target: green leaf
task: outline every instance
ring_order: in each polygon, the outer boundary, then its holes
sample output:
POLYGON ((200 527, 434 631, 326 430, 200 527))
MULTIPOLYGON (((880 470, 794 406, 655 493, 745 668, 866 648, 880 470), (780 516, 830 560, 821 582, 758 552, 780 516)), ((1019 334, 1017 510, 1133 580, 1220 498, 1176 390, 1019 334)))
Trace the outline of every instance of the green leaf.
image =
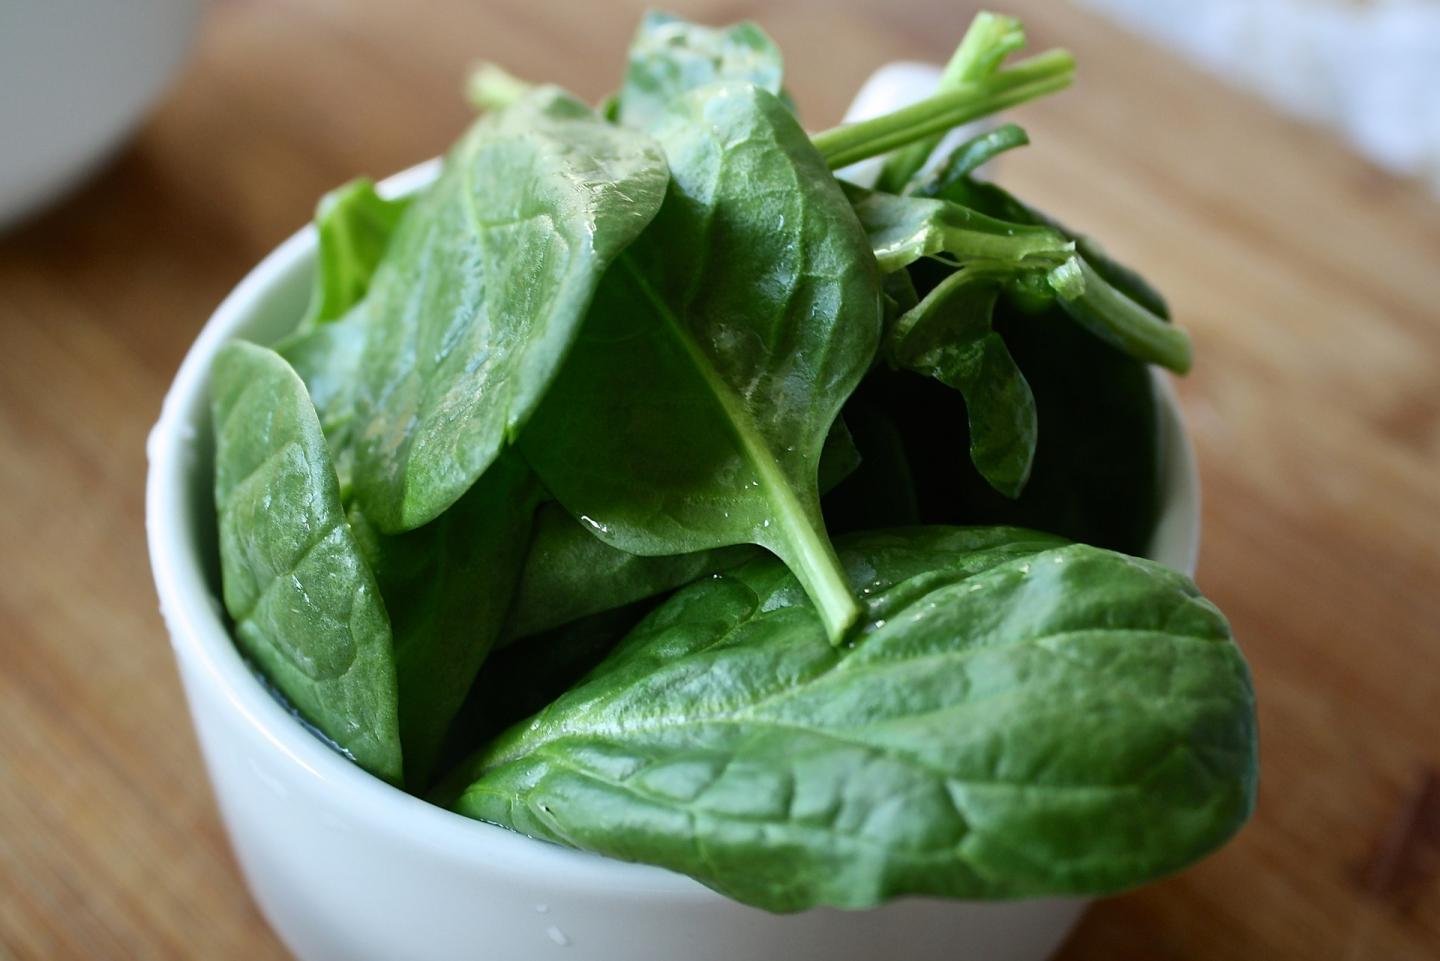
POLYGON ((866 908, 900 895, 990 898, 1102 893, 1134 886, 1184 867, 1228 839, 1252 811, 1256 778, 1256 733, 1249 673, 1223 619, 1186 578, 1157 564, 1013 529, 912 529, 859 536, 841 548, 847 568, 867 597, 870 622, 852 645, 834 648, 795 578, 769 558, 686 588, 650 615, 580 684, 493 742, 468 768, 472 781, 453 804, 457 811, 548 840, 684 872, 745 903, 781 912, 818 906, 866 908))
POLYGON ((1073 244, 1049 227, 1000 220, 959 204, 940 199, 896 195, 872 191, 846 184, 844 188, 868 237, 881 270, 889 274, 923 257, 941 257, 953 265, 976 259, 1011 262, 1018 267, 1060 266, 1073 252, 1073 244))
POLYGON ((667 591, 707 574, 717 572, 754 558, 755 549, 739 545, 683 554, 643 556, 621 550, 600 539, 557 504, 552 503, 541 507, 502 643, 508 643, 602 611, 619 607, 667 591))
POLYGON ((1007 266, 976 262, 955 271, 943 280, 914 308, 898 320, 887 336, 887 353, 893 366, 925 374, 961 392, 965 400, 972 462, 990 485, 1009 498, 1019 497, 1030 475, 1038 439, 1038 419, 1033 393, 1001 337, 992 330, 991 318, 1000 283, 1014 272, 1007 266))
MULTIPOLYGON (((626 605, 669 591, 700 577, 730 568, 758 556, 753 546, 737 545, 682 554, 644 556, 626 552, 600 539, 587 524, 572 518, 559 504, 550 503, 541 508, 510 618, 500 641, 503 645, 599 612, 626 605)), ((860 455, 843 419, 837 419, 826 441, 819 470, 819 486, 822 494, 840 483, 860 465, 860 455)))
POLYGON ((649 127, 664 117, 674 104, 691 92, 719 81, 749 82, 777 96, 782 95, 783 71, 781 53, 770 38, 755 23, 743 22, 719 29, 691 23, 669 14, 652 11, 645 14, 630 47, 626 76, 618 98, 618 120, 634 127, 649 127))
POLYGON ((414 200, 369 291, 370 327, 356 387, 355 496, 365 515, 384 532, 420 527, 454 503, 488 467, 534 410, 568 351, 605 269, 651 220, 663 197, 667 176, 663 155, 645 135, 606 124, 584 105, 553 88, 541 88, 478 120, 448 157, 438 181, 414 200))
POLYGON ((378 194, 372 181, 361 177, 323 196, 317 211, 318 249, 310 303, 298 329, 303 332, 344 316, 365 296, 377 266, 384 254, 401 216, 411 203, 408 197, 388 200, 378 194))
POLYGON ((368 327, 367 301, 360 301, 343 318, 307 330, 294 332, 274 348, 294 369, 303 381, 315 407, 325 434, 340 484, 342 502, 348 501, 353 473, 354 451, 350 432, 354 422, 354 388, 364 350, 368 327))
POLYGON ((841 635, 859 611, 838 571, 818 507, 817 470, 823 445, 840 407, 874 359, 880 324, 879 281, 867 242, 842 192, 792 116, 776 97, 752 86, 718 86, 687 98, 656 132, 669 160, 673 183, 655 222, 606 277, 574 351, 520 440, 525 455, 555 497, 608 543, 637 554, 680 553, 748 542, 779 553, 812 591, 834 638, 841 635))
MULTIPOLYGON (((983 80, 995 73, 1006 56, 1024 47, 1026 40, 1022 24, 1017 19, 981 10, 976 16, 942 73, 935 92, 949 91, 983 80)), ((908 145, 887 158, 878 179, 877 189, 898 194, 924 165, 939 144, 941 137, 937 135, 908 145)))
POLYGON ((390 626, 374 576, 365 562, 341 506, 338 484, 318 418, 302 381, 278 354, 256 345, 236 341, 219 351, 213 371, 212 400, 216 442, 215 486, 224 600, 235 623, 235 641, 301 715, 367 770, 396 784, 401 782, 402 756, 397 720, 397 684, 390 626))
MULTIPOLYGON (((405 782, 417 791, 428 784, 447 731, 481 667, 499 637, 513 599, 530 538, 531 520, 540 493, 531 472, 513 453, 502 454, 473 487, 442 516, 421 528, 394 536, 373 534, 374 571, 392 621, 399 694, 399 720, 405 760, 405 782)), ((351 522, 358 528, 364 517, 354 512, 351 522)))
POLYGON ((968 177, 979 168, 1003 152, 1029 144, 1028 134, 1016 124, 1007 123, 981 133, 959 145, 932 174, 908 192, 915 195, 929 197, 943 196, 948 188, 962 178, 968 177))
POLYGON ((1032 471, 1021 497, 1012 500, 996 491, 974 467, 968 448, 968 408, 959 392, 931 378, 882 368, 869 375, 855 396, 887 414, 903 436, 923 523, 1012 524, 1056 533, 1071 539, 1138 555, 1147 552, 1158 511, 1161 485, 1156 400, 1151 375, 1146 366, 1103 342, 1070 320, 1050 297, 1049 306, 1037 314, 1017 308, 1008 290, 1000 299, 993 316, 994 330, 1001 336, 1034 395, 1039 429, 1032 471), (953 432, 950 443, 936 443, 937 426, 953 432))

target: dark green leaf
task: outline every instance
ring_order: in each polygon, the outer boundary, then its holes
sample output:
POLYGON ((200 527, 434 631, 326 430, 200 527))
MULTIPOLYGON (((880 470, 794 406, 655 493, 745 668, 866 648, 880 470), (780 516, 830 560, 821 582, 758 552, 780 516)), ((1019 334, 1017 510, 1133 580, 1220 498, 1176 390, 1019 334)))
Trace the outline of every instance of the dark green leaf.
POLYGON ((887 352, 893 365, 925 374, 955 389, 964 396, 968 419, 971 458, 977 469, 991 486, 1009 498, 1019 497, 1029 477, 1037 445, 1038 425, 1033 394, 1001 337, 992 330, 991 319, 1000 281, 1013 273, 1008 267, 980 262, 956 270, 932 290, 916 307, 901 317, 887 335, 887 352))
POLYGON ((722 570, 755 557, 755 549, 739 545, 683 554, 642 556, 623 551, 600 539, 558 505, 546 504, 537 516, 533 537, 502 643, 526 637, 598 612, 622 606, 677 587, 703 575, 722 570))
POLYGON ((691 23, 669 14, 652 11, 644 16, 630 47, 627 70, 618 101, 618 121, 631 126, 647 127, 657 122, 690 92, 717 82, 731 81, 751 83, 773 94, 782 95, 783 71, 781 53, 768 36, 755 23, 743 22, 719 29, 691 23))
POLYGON ((1256 748, 1252 685, 1224 619, 1184 577, 1154 563, 1010 529, 913 529, 858 537, 841 550, 849 572, 868 599, 871 623, 854 644, 835 649, 795 578, 771 558, 693 585, 653 612, 579 685, 490 745, 469 767, 474 779, 454 804, 456 810, 536 836, 628 860, 643 860, 687 873, 737 900, 781 912, 823 905, 860 909, 906 894, 974 898, 1091 894, 1128 888, 1182 868, 1226 840, 1248 816, 1254 801, 1256 748))
POLYGON ((1147 553, 1159 505, 1160 483, 1156 401, 1149 369, 1075 325, 1054 303, 1038 315, 1015 310, 1006 294, 995 310, 994 326, 1025 377, 1035 399, 1039 431, 1031 475, 1020 498, 1011 500, 995 491, 976 470, 968 453, 968 411, 960 393, 934 380, 905 371, 877 370, 867 378, 856 395, 886 413, 903 435, 924 523, 1006 523, 1055 532, 1071 539, 1135 554, 1147 553), (955 432, 953 443, 936 443, 936 425, 955 432))
POLYGON ((667 178, 663 157, 647 136, 607 124, 585 106, 553 88, 540 88, 477 122, 448 157, 438 181, 417 198, 401 224, 369 293, 370 326, 356 391, 355 495, 366 516, 385 532, 412 529, 436 517, 470 487, 530 415, 564 358, 605 269, 647 224, 661 203, 667 178))
POLYGON ((1006 123, 981 133, 959 145, 937 169, 934 173, 911 191, 915 195, 929 197, 943 196, 948 188, 958 180, 969 175, 1001 153, 1028 144, 1029 140, 1025 131, 1016 124, 1006 123))
POLYGON ((520 442, 549 491, 603 539, 634 554, 681 553, 746 542, 764 545, 786 560, 818 598, 833 634, 839 637, 858 611, 838 573, 820 515, 816 485, 821 449, 841 405, 874 359, 880 324, 879 280, 865 238, 845 198, 789 111, 772 95, 752 86, 728 85, 690 96, 656 132, 669 160, 673 183, 656 221, 606 277, 577 345, 520 442))
POLYGON ((526 552, 538 489, 530 471, 513 453, 502 454, 471 489, 442 516, 420 528, 395 536, 373 535, 374 569, 392 623, 399 692, 399 721, 404 750, 406 783, 418 791, 428 784, 445 734, 505 623, 526 552))
POLYGON ((235 622, 235 641, 302 716, 372 773, 399 784, 403 758, 397 722, 397 685, 390 627, 378 587, 342 511, 338 485, 318 418, 302 381, 279 355, 265 348, 238 341, 222 349, 214 364, 212 392, 216 442, 215 488, 225 604, 235 622))

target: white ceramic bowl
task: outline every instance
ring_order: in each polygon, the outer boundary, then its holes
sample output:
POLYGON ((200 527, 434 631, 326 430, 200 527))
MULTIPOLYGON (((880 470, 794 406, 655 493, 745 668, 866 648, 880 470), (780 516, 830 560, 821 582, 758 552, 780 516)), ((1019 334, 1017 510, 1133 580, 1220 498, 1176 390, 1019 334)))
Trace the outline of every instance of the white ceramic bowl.
POLYGON ((190 47, 205 4, 204 0, 5 0, 0 5, 0 129, 4 144, 0 151, 0 227, 21 218, 77 182, 120 145, 162 93, 190 47))
MULTIPOLYGON (((228 635, 220 603, 211 486, 212 443, 208 405, 209 368, 217 349, 235 336, 271 342, 295 325, 308 297, 315 247, 314 231, 308 227, 285 242, 246 277, 211 318, 181 366, 148 444, 147 529, 155 581, 199 741, 232 844, 257 902, 281 938, 302 961, 542 961, 872 961, 1042 961, 1058 946, 1086 906, 1082 899, 987 903, 908 899, 866 912, 820 910, 780 917, 737 904, 685 877, 657 868, 618 862, 540 842, 433 807, 370 776, 310 735, 268 694, 241 658, 228 635)), ((1198 534, 1198 498, 1193 459, 1172 393, 1159 377, 1165 511, 1150 556, 1187 572, 1193 569, 1198 534)), ((433 161, 389 179, 383 188, 392 195, 415 189, 435 174, 433 161)))

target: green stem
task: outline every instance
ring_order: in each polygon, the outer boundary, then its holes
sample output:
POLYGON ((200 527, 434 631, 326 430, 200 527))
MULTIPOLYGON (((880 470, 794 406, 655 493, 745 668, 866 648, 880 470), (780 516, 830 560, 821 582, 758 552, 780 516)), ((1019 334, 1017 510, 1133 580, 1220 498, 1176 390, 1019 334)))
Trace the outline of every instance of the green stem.
POLYGON ((1184 331, 1162 319, 1109 283, 1082 257, 1074 257, 1050 273, 1050 285, 1056 291, 1062 308, 1087 330, 1139 360, 1160 365, 1178 374, 1187 373, 1192 363, 1192 343, 1184 331))
MULTIPOLYGON (((940 77, 934 92, 943 92, 967 83, 980 82, 995 72, 1004 58, 1025 44, 1025 36, 1021 23, 1014 18, 981 11, 976 16, 940 77)), ((892 193, 901 193, 908 182, 924 165, 941 141, 941 136, 930 136, 894 152, 887 158, 877 181, 877 189, 892 193)))
POLYGON ((1066 51, 1056 50, 1023 61, 982 81, 960 85, 883 116, 826 130, 812 137, 813 142, 832 169, 884 154, 902 146, 942 134, 956 126, 1065 88, 1073 81, 1074 57, 1066 51))

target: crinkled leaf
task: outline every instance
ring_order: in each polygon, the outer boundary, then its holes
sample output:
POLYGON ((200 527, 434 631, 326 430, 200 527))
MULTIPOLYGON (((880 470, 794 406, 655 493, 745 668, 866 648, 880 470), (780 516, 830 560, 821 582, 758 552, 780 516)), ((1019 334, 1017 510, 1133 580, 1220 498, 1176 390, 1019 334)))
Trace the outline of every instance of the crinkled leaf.
POLYGON ((341 506, 338 483, 319 421, 301 380, 278 353, 238 341, 220 350, 213 369, 212 399, 216 441, 215 485, 224 601, 235 623, 235 641, 301 715, 369 771, 396 784, 402 780, 402 753, 397 721, 397 683, 390 625, 374 576, 363 558, 341 506))
POLYGON ((603 539, 635 554, 681 553, 750 541, 780 554, 815 593, 836 637, 853 618, 857 608, 839 577, 820 514, 816 484, 821 450, 840 407, 874 359, 880 324, 879 283, 864 235, 839 187, 788 110, 776 97, 753 86, 728 85, 690 96, 656 131, 673 172, 670 192, 653 224, 607 276, 569 360, 520 440, 526 456, 552 494, 603 539))
POLYGON ((617 119, 624 124, 646 128, 664 117, 675 104, 691 92, 714 83, 728 81, 751 83, 777 96, 782 94, 783 66, 779 49, 759 27, 747 21, 719 29, 695 24, 669 14, 652 11, 645 15, 631 44, 625 79, 617 100, 617 119))
POLYGON ((868 596, 870 626, 852 645, 834 648, 795 578, 771 558, 689 586, 648 616, 599 667, 543 711, 499 737, 474 760, 454 809, 544 839, 681 871, 745 903, 783 912, 821 905, 863 909, 900 895, 990 898, 1103 893, 1143 883, 1185 866, 1227 840, 1253 808, 1256 771, 1256 734, 1249 674, 1224 619, 1186 578, 1157 564, 1014 529, 919 529, 857 536, 840 551, 856 587, 868 596))
POLYGON ((477 122, 452 151, 438 180, 417 198, 400 225, 369 292, 370 326, 355 394, 355 496, 365 515, 384 532, 412 529, 436 517, 471 486, 530 415, 564 359, 605 269, 646 226, 663 199, 667 176, 664 158, 646 135, 605 123, 584 105, 554 88, 540 88, 477 122))

